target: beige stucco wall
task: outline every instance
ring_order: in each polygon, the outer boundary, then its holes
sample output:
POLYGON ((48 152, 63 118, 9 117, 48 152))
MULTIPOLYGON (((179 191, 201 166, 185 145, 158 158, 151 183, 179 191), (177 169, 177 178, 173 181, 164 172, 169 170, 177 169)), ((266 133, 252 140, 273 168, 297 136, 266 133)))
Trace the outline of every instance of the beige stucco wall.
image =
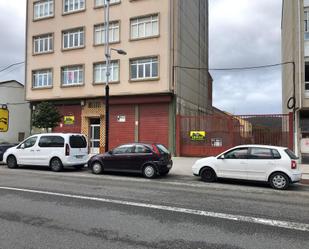
MULTIPOLYGON (((26 77, 27 99, 31 101, 49 99, 66 99, 83 97, 90 98, 105 95, 104 85, 93 85, 93 63, 105 60, 103 45, 98 47, 93 46, 93 25, 104 22, 103 8, 94 9, 94 0, 86 0, 86 10, 82 12, 68 15, 62 15, 62 1, 55 0, 55 17, 43 20, 33 22, 33 4, 34 0, 28 0, 27 37, 27 73, 26 77), (61 75, 61 67, 67 65, 72 65, 75 64, 83 64, 85 67, 85 81, 83 86, 62 88, 60 85, 61 75), (81 49, 66 51, 62 52, 62 31, 76 27, 85 27, 85 48, 81 49), (50 54, 32 56, 32 42, 33 36, 46 33, 54 33, 54 52, 50 54), (53 89, 48 89, 32 90, 31 85, 31 74, 32 70, 47 68, 53 68, 53 89)), ((121 4, 114 5, 110 7, 111 14, 109 20, 120 20, 120 43, 111 45, 114 48, 125 50, 128 54, 124 56, 113 53, 112 60, 120 60, 120 83, 114 83, 110 84, 110 95, 117 95, 170 92, 170 71, 169 64, 170 60, 169 47, 169 1, 146 0, 138 1, 121 0, 121 4), (159 80, 143 82, 129 82, 129 59, 134 57, 151 56, 153 55, 159 56, 160 65, 159 70, 159 80), (129 22, 130 18, 153 13, 159 13, 160 25, 160 37, 136 41, 129 41, 130 29, 129 22)))

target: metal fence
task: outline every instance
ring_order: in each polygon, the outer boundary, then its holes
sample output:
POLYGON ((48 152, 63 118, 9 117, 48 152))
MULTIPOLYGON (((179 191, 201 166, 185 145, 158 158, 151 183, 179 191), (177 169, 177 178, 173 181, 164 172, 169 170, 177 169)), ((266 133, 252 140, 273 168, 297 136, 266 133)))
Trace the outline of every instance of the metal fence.
POLYGON ((234 116, 226 114, 213 114, 215 115, 195 116, 177 116, 176 129, 176 154, 180 156, 207 156, 216 155, 234 146, 244 144, 257 144, 283 146, 286 147, 293 148, 293 114, 263 115, 250 115, 234 116))

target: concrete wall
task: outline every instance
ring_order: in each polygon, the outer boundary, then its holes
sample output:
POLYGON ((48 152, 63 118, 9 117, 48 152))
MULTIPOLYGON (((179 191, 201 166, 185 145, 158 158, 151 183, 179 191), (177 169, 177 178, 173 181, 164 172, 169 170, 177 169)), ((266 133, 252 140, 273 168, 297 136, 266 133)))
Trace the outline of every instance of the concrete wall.
POLYGON ((24 133, 25 137, 29 136, 30 132, 30 109, 29 104, 25 103, 25 91, 24 86, 14 81, 4 83, 0 82, 0 104, 8 104, 9 116, 9 128, 8 132, 0 132, 0 143, 3 142, 15 143, 19 142, 18 139, 19 133, 24 133))
MULTIPOLYGON (((183 0, 175 0, 175 7, 176 11, 175 20, 175 65, 182 67, 208 68, 208 0, 193 0, 189 1, 183 0)), ((208 108, 208 70, 199 70, 179 68, 175 68, 177 103, 177 113, 182 114, 190 114, 194 115, 200 112, 206 112, 208 108)))

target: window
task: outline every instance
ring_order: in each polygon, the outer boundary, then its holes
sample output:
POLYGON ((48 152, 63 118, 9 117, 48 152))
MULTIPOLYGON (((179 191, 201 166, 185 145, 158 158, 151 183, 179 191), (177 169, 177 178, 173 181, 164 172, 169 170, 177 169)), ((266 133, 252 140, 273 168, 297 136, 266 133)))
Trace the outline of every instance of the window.
POLYGON ((79 29, 75 29, 66 31, 63 32, 63 49, 79 48, 84 46, 84 36, 85 36, 84 32, 84 28, 77 28, 79 29))
POLYGON ((87 146, 87 142, 85 137, 80 135, 71 135, 69 139, 69 143, 71 148, 86 148, 87 146))
MULTIPOLYGON (((100 7, 106 5, 106 0, 95 0, 95 7, 100 7)), ((122 2, 119 0, 110 0, 110 5, 118 3, 122 2)))
POLYGON ((309 62, 306 62, 305 65, 305 90, 308 91, 309 91, 309 62))
POLYGON ((271 149, 265 148, 251 148, 250 159, 273 159, 273 155, 271 149))
POLYGON ((140 145, 136 145, 135 147, 135 151, 133 152, 138 153, 151 153, 152 151, 151 152, 150 148, 145 147, 147 146, 140 145))
POLYGON ((54 1, 52 0, 42 0, 44 1, 39 1, 34 3, 34 20, 50 17, 54 15, 54 1))
POLYGON ((248 157, 248 148, 240 148, 233 150, 226 153, 224 157, 226 159, 247 159, 248 157))
MULTIPOLYGON (((101 25, 95 25, 94 28, 94 44, 96 45, 100 45, 105 44, 105 37, 106 33, 105 29, 104 24, 99 24, 101 25)), ((119 23, 118 21, 116 22, 110 22, 109 29, 109 42, 112 43, 119 42, 120 39, 118 38, 120 37, 119 32, 119 23)))
MULTIPOLYGON (((94 64, 94 83, 105 83, 106 81, 106 64, 104 63, 96 63, 98 64, 94 64)), ((119 62, 117 61, 112 61, 110 64, 110 75, 109 80, 112 82, 118 82, 119 80, 119 62)))
POLYGON ((135 60, 131 60, 130 64, 131 70, 131 80, 150 79, 159 77, 158 76, 158 58, 156 57, 152 57, 154 58, 139 59, 135 60))
POLYGON ((116 148, 111 152, 114 154, 121 154, 134 153, 134 146, 132 145, 123 145, 121 146, 120 146, 116 148))
POLYGON ((84 10, 85 8, 85 0, 64 0, 63 4, 65 5, 63 7, 64 13, 68 13, 77 11, 84 10))
POLYGON ((53 50, 53 35, 51 34, 45 34, 47 35, 42 35, 34 37, 33 42, 33 50, 34 54, 45 53, 52 52, 53 50))
POLYGON ((289 149, 285 149, 286 154, 292 159, 297 160, 298 158, 294 153, 294 152, 289 149))
POLYGON ((304 13, 304 38, 305 40, 309 40, 309 10, 306 10, 304 13))
POLYGON ((65 86, 79 85, 83 84, 84 80, 84 70, 82 65, 79 65, 75 66, 67 66, 62 68, 62 85, 65 86))
POLYGON ((159 35, 158 16, 159 15, 150 15, 152 16, 135 18, 131 20, 131 39, 136 39, 150 37, 159 35))
POLYGON ((26 141, 25 141, 19 146, 17 147, 20 148, 24 148, 24 149, 32 147, 35 145, 37 138, 37 136, 33 137, 28 138, 26 141))
POLYGON ((60 136, 42 136, 39 141, 39 147, 64 147, 64 138, 60 136))
POLYGON ((39 88, 48 87, 52 86, 52 70, 50 69, 45 69, 43 70, 37 70, 33 71, 32 80, 32 87, 35 88, 39 88))

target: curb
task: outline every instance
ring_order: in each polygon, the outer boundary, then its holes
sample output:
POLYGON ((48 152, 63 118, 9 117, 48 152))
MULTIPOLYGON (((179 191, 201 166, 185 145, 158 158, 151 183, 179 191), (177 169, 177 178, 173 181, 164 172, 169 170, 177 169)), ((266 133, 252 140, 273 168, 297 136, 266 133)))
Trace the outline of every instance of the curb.
POLYGON ((300 183, 303 184, 309 185, 309 179, 301 179, 300 183))

